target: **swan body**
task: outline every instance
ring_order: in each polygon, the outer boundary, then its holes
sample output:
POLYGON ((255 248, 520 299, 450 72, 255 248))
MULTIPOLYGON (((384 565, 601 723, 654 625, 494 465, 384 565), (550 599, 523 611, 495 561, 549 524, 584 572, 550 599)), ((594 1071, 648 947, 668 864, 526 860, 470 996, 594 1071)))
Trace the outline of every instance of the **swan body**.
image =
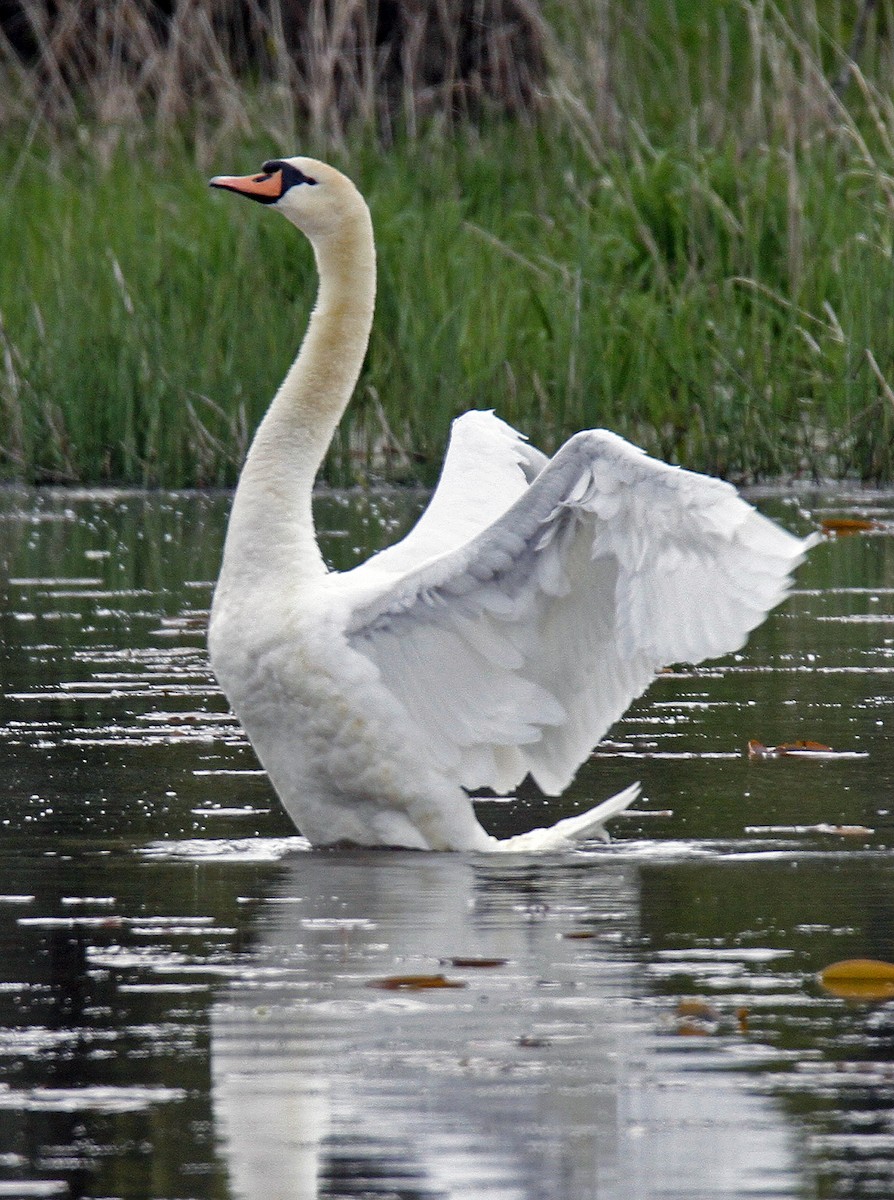
POLYGON ((348 843, 439 850, 554 850, 604 834, 604 823, 636 799, 636 784, 583 814, 500 842, 479 825, 466 789, 489 787, 505 795, 529 773, 548 795, 561 793, 589 752, 664 664, 696 661, 734 651, 783 597, 812 539, 798 539, 756 512, 726 483, 661 463, 607 430, 578 432, 549 460, 492 413, 471 411, 454 422, 439 485, 417 525, 402 541, 346 573, 328 572, 316 542, 310 503, 314 479, 359 375, 372 323, 375 293, 375 250, 369 210, 353 183, 327 164, 300 157, 268 162, 257 176, 214 178, 212 184, 276 207, 311 240, 320 288, 302 347, 254 437, 234 499, 210 621, 209 648, 213 668, 290 817, 313 845, 348 843))

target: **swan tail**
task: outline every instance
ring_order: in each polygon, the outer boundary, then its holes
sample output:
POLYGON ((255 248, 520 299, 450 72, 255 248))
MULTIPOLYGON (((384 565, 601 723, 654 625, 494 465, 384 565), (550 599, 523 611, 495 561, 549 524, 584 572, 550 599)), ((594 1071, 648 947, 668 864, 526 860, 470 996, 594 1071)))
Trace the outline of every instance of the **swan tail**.
POLYGON ((551 827, 532 830, 523 834, 496 841, 491 848, 498 852, 541 852, 567 849, 585 840, 595 838, 605 841, 610 840, 604 825, 606 821, 624 811, 638 798, 642 786, 637 782, 585 812, 559 821, 551 827))

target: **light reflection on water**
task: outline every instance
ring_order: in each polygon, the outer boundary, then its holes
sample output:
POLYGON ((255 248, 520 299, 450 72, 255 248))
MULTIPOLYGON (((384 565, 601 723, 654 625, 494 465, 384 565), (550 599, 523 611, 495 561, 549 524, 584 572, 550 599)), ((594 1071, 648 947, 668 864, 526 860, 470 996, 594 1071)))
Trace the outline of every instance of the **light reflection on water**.
MULTIPOLYGON (((644 811, 615 822, 613 844, 558 858, 482 860, 464 856, 312 852, 289 826, 207 672, 203 630, 228 497, 0 491, 0 757, 5 799, 0 822, 0 1195, 161 1197, 472 1196, 622 1200, 735 1196, 886 1196, 894 1195, 894 1006, 840 1001, 819 988, 816 971, 842 957, 894 958, 893 756, 887 733, 894 696, 894 502, 890 495, 798 500, 807 510, 874 511, 881 529, 817 547, 791 599, 730 662, 663 676, 615 729, 549 819, 642 778, 644 811), (750 762, 742 751, 751 737, 770 745, 802 738, 827 742, 847 758, 750 762), (368 986, 388 976, 441 975, 464 986, 407 992, 368 986)), ((393 535, 419 498, 330 496, 320 508, 335 566, 393 535)), ((542 822, 544 802, 525 791, 516 803, 481 802, 482 819, 501 836, 542 822)), ((774 509, 803 530, 798 505, 776 498, 774 509)))

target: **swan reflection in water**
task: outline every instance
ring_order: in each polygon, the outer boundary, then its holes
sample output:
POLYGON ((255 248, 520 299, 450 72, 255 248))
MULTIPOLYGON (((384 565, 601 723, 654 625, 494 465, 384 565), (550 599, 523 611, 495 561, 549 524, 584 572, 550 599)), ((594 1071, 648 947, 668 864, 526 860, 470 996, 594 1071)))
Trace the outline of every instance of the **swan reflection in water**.
POLYGON ((359 851, 355 854, 305 853, 284 860, 282 879, 258 915, 258 938, 240 974, 218 997, 211 1014, 213 1103, 218 1139, 226 1159, 233 1195, 241 1200, 306 1200, 326 1196, 476 1197, 629 1200, 799 1195, 798 1158, 789 1129, 773 1103, 728 1069, 720 1043, 706 1049, 666 1034, 635 962, 621 947, 638 931, 638 875, 631 864, 558 863, 359 851), (369 987, 383 976, 438 973, 467 986, 408 992, 369 987), (499 966, 470 966, 480 958, 507 960, 499 966))

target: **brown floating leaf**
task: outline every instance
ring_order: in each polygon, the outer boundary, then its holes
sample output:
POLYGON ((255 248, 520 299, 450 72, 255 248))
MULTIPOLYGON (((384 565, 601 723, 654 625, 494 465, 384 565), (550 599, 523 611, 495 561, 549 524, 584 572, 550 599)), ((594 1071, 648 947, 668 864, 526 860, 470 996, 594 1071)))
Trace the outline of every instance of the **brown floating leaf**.
POLYGON ((810 740, 798 740, 769 747, 755 740, 749 740, 747 748, 749 757, 756 758, 770 758, 788 755, 833 754, 835 753, 829 745, 810 740))
POLYGON ((676 1027, 676 1035, 681 1036, 708 1037, 715 1033, 715 1027, 707 1023, 694 1020, 681 1020, 676 1027))
POLYGON ((886 1000, 894 998, 894 964, 882 960, 864 959, 854 959, 837 962, 825 968, 819 975, 820 982, 824 988, 839 997, 849 999, 876 1000, 886 1000))
POLYGON ((776 747, 776 751, 781 754, 800 753, 828 753, 832 752, 832 748, 825 744, 810 740, 798 740, 790 743, 783 743, 776 747))
POLYGON ((427 975, 402 975, 385 977, 380 979, 367 981, 366 986, 383 990, 405 990, 448 989, 464 988, 467 984, 463 981, 447 979, 443 974, 427 975))
POLYGON ((696 998, 684 998, 679 1001, 676 1008, 677 1017, 688 1018, 697 1018, 714 1021, 718 1019, 718 1013, 710 1004, 703 1000, 696 998))
POLYGON ((562 936, 564 940, 593 940, 596 936, 596 932, 585 930, 573 930, 564 933, 562 936))
POLYGON ((747 742, 747 750, 749 758, 762 758, 773 757, 775 752, 773 747, 769 748, 757 740, 752 739, 747 742))
POLYGON ((820 519, 820 525, 824 533, 838 536, 859 533, 879 528, 878 522, 870 519, 839 517, 826 517, 820 519))
POLYGON ((675 1009, 673 1032, 679 1036, 711 1036, 718 1032, 721 1017, 716 1008, 707 1001, 697 997, 683 997, 678 1002, 675 1009))
MULTIPOLYGON (((693 1037, 709 1037, 722 1032, 730 1026, 730 1019, 708 1000, 694 996, 681 998, 676 1004, 673 1021, 670 1027, 672 1032, 678 1036, 693 1037)), ((740 1007, 735 1010, 736 1027, 741 1035, 747 1035, 749 1031, 749 1010, 745 1007, 740 1007)))
POLYGON ((463 969, 467 968, 478 969, 496 968, 505 965, 509 959, 501 958, 471 957, 463 957, 459 956, 440 960, 442 963, 451 965, 457 968, 463 969))

